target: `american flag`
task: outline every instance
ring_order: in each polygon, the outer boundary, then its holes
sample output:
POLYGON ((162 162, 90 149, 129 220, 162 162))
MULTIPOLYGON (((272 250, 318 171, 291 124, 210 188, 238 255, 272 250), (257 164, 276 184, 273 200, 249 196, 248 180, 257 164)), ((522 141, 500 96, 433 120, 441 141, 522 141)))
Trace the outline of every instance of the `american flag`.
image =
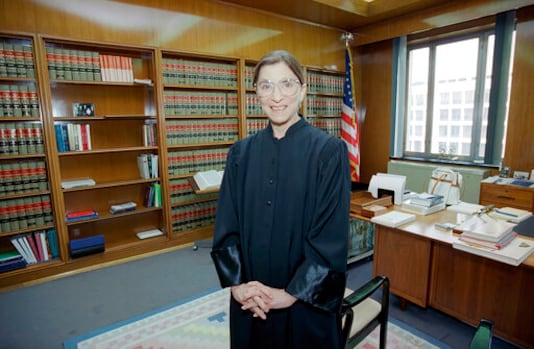
POLYGON ((346 44, 345 56, 346 60, 346 65, 345 69, 346 73, 344 86, 343 90, 344 94, 342 109, 341 134, 341 138, 347 143, 349 157, 351 177, 352 181, 359 182, 360 178, 360 173, 359 169, 360 165, 359 137, 358 126, 358 116, 355 105, 353 89, 353 68, 349 45, 346 44))

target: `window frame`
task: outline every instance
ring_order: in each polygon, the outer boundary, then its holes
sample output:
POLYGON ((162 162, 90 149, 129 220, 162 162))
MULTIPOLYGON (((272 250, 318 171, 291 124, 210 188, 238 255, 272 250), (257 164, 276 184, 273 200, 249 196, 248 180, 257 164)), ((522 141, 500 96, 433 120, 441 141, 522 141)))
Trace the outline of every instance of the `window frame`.
MULTIPOLYGON (((515 10, 495 16, 493 23, 487 22, 481 26, 464 24, 464 28, 442 29, 432 35, 417 34, 409 38, 405 36, 394 40, 392 108, 391 123, 392 121, 390 157, 396 159, 417 160, 421 161, 499 167, 502 160, 508 110, 509 82, 511 71, 511 61, 513 57, 513 36, 515 29, 515 10), (479 54, 477 60, 477 82, 472 97, 474 101, 470 116, 472 120, 471 133, 471 150, 469 156, 450 156, 431 153, 432 121, 440 118, 440 110, 436 116, 432 115, 435 100, 434 91, 435 66, 436 62, 435 49, 439 45, 466 40, 479 37, 479 49, 485 54, 479 54), (429 47, 429 70, 426 113, 427 117, 425 128, 425 143, 423 152, 409 152, 405 150, 408 105, 408 81, 409 51, 424 47, 429 47), (484 111, 487 92, 485 92, 488 39, 491 35, 495 35, 494 42, 493 63, 491 69, 491 83, 486 132, 482 133, 484 111), (478 148, 484 135, 486 140, 483 155, 478 148)), ((453 105, 453 95, 448 96, 449 105, 453 105)), ((465 142, 456 142, 460 148, 464 147, 465 142)), ((461 127, 460 132, 464 131, 465 125, 461 127)), ((447 117, 452 118, 451 111, 447 117)), ((440 100, 444 96, 437 96, 440 100)))

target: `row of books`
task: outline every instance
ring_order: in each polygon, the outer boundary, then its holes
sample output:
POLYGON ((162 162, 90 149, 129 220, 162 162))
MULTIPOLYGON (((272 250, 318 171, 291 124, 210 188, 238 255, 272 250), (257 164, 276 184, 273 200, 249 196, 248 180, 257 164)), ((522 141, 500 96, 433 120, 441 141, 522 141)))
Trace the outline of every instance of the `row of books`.
POLYGON ((196 194, 192 188, 190 183, 188 179, 184 178, 174 179, 170 181, 170 185, 169 189, 170 193, 170 201, 171 205, 175 205, 190 202, 196 201, 200 198, 205 199, 216 199, 218 194, 216 192, 201 194, 196 194))
POLYGON ((46 49, 46 55, 48 66, 49 76, 51 80, 64 80, 87 81, 102 81, 99 53, 95 51, 89 51, 73 49, 68 49, 48 46, 46 49))
POLYGON ((250 135, 254 134, 268 126, 269 122, 267 118, 262 118, 264 119, 248 119, 246 120, 247 126, 247 134, 250 135))
POLYGON ((144 154, 139 154, 137 157, 137 163, 140 177, 144 179, 157 178, 159 177, 159 163, 158 165, 159 155, 150 153, 146 153, 144 154))
POLYGON ((245 114, 248 115, 264 115, 258 96, 254 93, 246 93, 245 98, 245 114))
POLYGON ((59 254, 57 235, 55 229, 49 229, 30 233, 20 234, 12 237, 10 240, 13 245, 20 256, 22 256, 26 264, 33 264, 47 261, 58 258, 59 254))
POLYGON ((312 117, 308 117, 307 119, 309 123, 318 128, 336 137, 340 137, 341 131, 341 127, 342 127, 340 118, 324 118, 312 117))
POLYGON ((103 54, 99 54, 100 65, 102 81, 113 82, 134 82, 133 63, 131 57, 123 56, 111 55, 103 54))
POLYGON ((339 95, 343 94, 343 89, 345 78, 344 76, 325 74, 311 71, 307 73, 307 80, 308 92, 317 93, 334 94, 339 95))
POLYGON ((157 139, 156 120, 150 119, 146 119, 145 122, 142 127, 143 141, 143 145, 146 146, 157 146, 157 139))
POLYGON ((49 194, 42 194, 33 196, 16 198, 12 199, 0 200, 0 233, 34 228, 53 223, 53 219, 51 203, 49 194))
POLYGON ((39 117, 40 115, 39 98, 36 86, 32 84, 28 85, 14 85, 4 84, 0 86, 0 117, 39 117))
POLYGON ((173 233, 202 227, 214 224, 217 200, 209 201, 174 207, 171 210, 172 229, 173 233))
POLYGON ((164 84, 183 85, 211 86, 232 87, 237 87, 237 65, 234 63, 224 63, 206 62, 193 60, 170 58, 163 58, 162 62, 163 74, 162 72, 164 84))
POLYGON ((149 208, 152 207, 160 207, 162 206, 162 202, 161 185, 158 183, 152 183, 146 188, 145 195, 143 203, 144 206, 149 208))
POLYGON ((341 112, 343 101, 341 98, 335 98, 312 95, 308 95, 307 98, 307 115, 316 115, 337 117, 341 117, 341 112))
POLYGON ((233 142, 238 140, 238 124, 237 119, 202 119, 198 120, 171 120, 166 122, 166 136, 168 145, 190 144, 194 144, 216 142, 233 142))
POLYGON ((446 209, 446 203, 443 195, 424 193, 409 193, 404 196, 401 208, 404 211, 421 215, 426 215, 430 214, 446 209))
POLYGON ((192 92, 184 91, 166 90, 164 93, 164 107, 166 116, 197 115, 237 115, 238 111, 238 100, 237 93, 215 92, 192 92))
POLYGON ((7 195, 11 195, 42 191, 46 191, 49 189, 47 177, 46 164, 44 160, 25 160, 27 161, 13 162, 0 162, 0 196, 7 195))
POLYGON ((187 175, 194 174, 194 173, 212 169, 216 170, 220 170, 224 169, 228 152, 228 148, 215 148, 213 149, 198 149, 169 152, 168 157, 168 170, 170 176, 187 175))
POLYGON ((27 44, 13 43, 6 41, 0 41, 0 77, 34 78, 35 78, 35 71, 32 45, 27 44))
POLYGON ((59 152, 91 150, 92 146, 90 128, 90 124, 70 123, 61 122, 54 125, 56 133, 56 139, 58 150, 59 152))
POLYGON ((254 89, 253 83, 255 67, 253 66, 248 65, 246 66, 245 67, 245 73, 244 71, 245 77, 245 85, 246 89, 254 89))
POLYGON ((40 122, 9 122, 7 123, 0 123, 0 155, 14 155, 37 154, 44 154, 44 144, 43 131, 40 122))

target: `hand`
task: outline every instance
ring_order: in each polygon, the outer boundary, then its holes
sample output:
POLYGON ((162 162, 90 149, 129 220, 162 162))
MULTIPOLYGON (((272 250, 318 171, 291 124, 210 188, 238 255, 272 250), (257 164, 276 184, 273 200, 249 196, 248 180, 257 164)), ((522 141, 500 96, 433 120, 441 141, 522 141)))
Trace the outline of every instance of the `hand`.
POLYGON ((267 306, 266 302, 268 302, 271 297, 268 290, 260 283, 246 283, 231 287, 231 292, 234 299, 241 304, 243 310, 250 310, 253 314, 254 317, 259 317, 266 320, 266 314, 269 308, 267 306))
MULTIPOLYGON (((266 315, 270 309, 282 309, 290 307, 296 302, 297 298, 289 294, 283 289, 272 288, 257 281, 253 281, 237 287, 245 286, 246 289, 236 289, 236 292, 241 299, 242 309, 251 311, 254 313, 253 317, 259 317, 266 320, 266 315), (253 295, 248 298, 244 297, 246 294, 253 295)), ((234 296, 238 301, 240 300, 234 296)))

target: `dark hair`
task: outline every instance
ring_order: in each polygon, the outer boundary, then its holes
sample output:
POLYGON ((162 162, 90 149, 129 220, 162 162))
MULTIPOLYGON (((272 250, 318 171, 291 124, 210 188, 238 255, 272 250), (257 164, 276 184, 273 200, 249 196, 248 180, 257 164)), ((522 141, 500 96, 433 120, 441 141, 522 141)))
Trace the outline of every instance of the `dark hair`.
POLYGON ((253 83, 256 85, 260 70, 263 66, 276 64, 282 62, 286 64, 289 68, 297 77, 301 84, 305 83, 304 79, 304 75, 301 64, 298 61, 292 54, 287 51, 283 50, 275 50, 268 53, 262 57, 255 67, 253 83))

